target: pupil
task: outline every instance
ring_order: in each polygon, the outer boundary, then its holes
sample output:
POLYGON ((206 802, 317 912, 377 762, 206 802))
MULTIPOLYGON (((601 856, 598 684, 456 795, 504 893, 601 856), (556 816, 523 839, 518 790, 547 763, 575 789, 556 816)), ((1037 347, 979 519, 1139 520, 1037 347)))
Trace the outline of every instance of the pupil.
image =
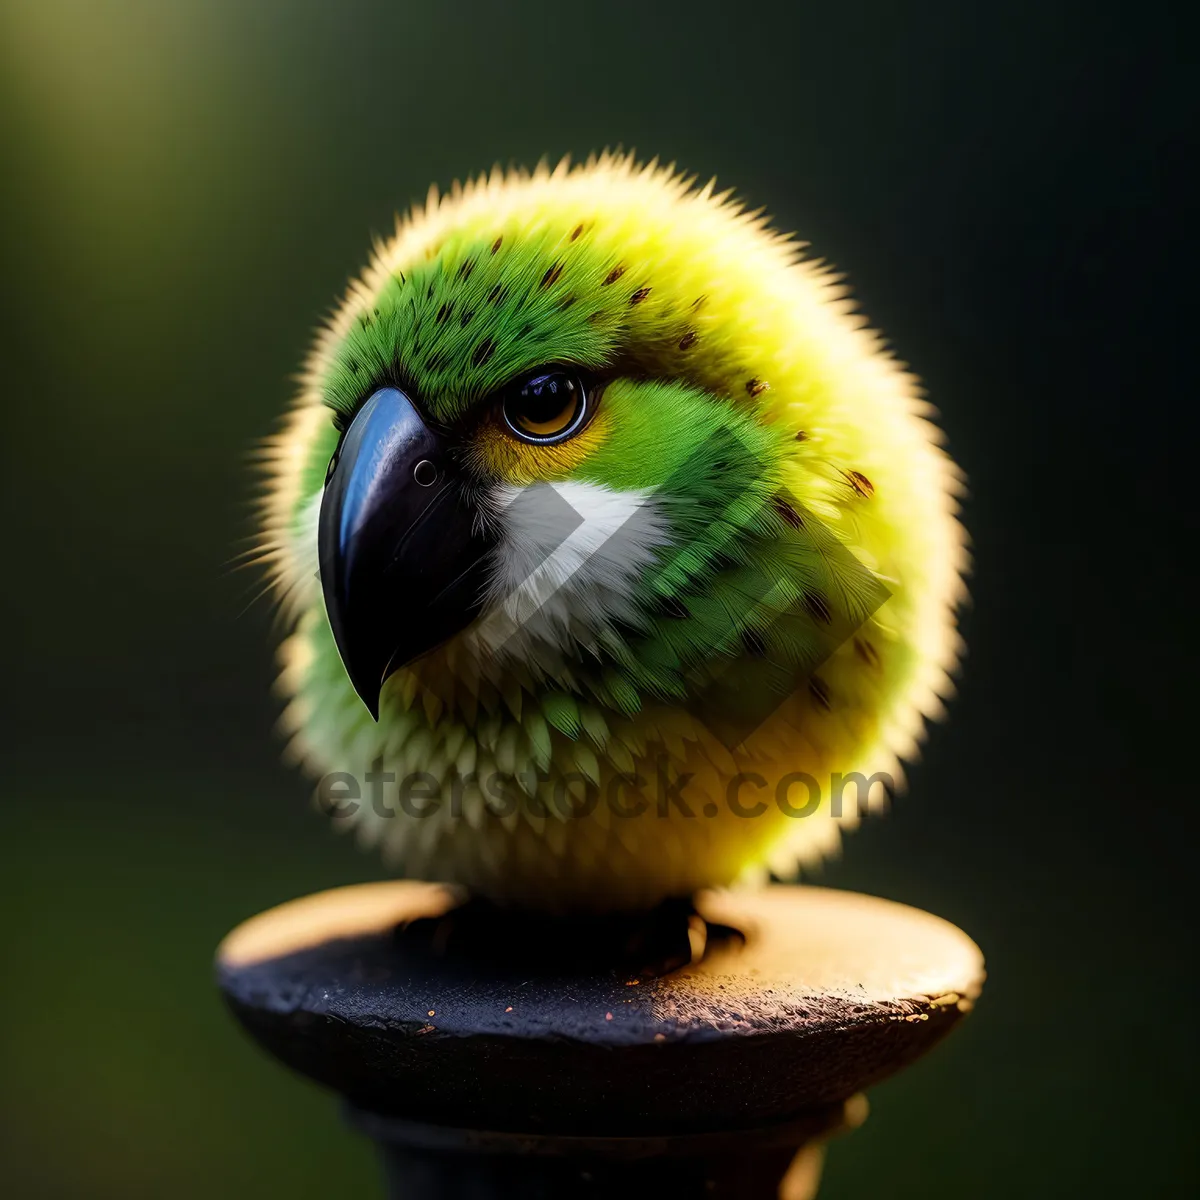
POLYGON ((546 423, 560 415, 572 400, 574 388, 569 376, 559 373, 540 377, 531 381, 523 390, 524 409, 526 418, 535 423, 546 423))

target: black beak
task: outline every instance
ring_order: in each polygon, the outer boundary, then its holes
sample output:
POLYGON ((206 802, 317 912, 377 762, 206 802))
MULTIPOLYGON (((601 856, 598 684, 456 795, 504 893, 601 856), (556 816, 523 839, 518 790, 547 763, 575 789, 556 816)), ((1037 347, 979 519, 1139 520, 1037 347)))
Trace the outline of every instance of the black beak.
POLYGON ((325 603, 336 644, 354 688, 377 721, 380 690, 388 675, 444 642, 471 623, 482 607, 488 555, 495 543, 479 530, 466 496, 465 481, 450 456, 444 438, 426 425, 406 394, 390 386, 374 393, 355 416, 330 465, 319 517, 319 564, 325 603))

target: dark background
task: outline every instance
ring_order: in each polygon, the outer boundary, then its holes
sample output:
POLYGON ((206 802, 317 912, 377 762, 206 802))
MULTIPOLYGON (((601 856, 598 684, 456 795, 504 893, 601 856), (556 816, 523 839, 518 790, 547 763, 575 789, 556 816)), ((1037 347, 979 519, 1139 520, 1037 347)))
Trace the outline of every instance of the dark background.
POLYGON ((248 605, 256 580, 225 568, 250 526, 246 453, 282 412, 311 329, 400 207, 496 160, 525 162, 622 143, 732 185, 848 273, 865 310, 926 382, 973 490, 966 514, 976 557, 962 690, 892 814, 854 835, 819 879, 925 906, 966 927, 988 953, 991 981, 974 1017, 926 1062, 875 1091, 868 1125, 833 1150, 823 1197, 1190 1196, 1195 1140, 1190 740, 1178 728, 1186 567, 1195 550, 1183 517, 1191 469, 1172 463, 1181 408, 1195 400, 1185 293, 1184 134, 1194 122, 1181 27, 1151 4, 1040 3, 608 4, 29 0, 0 4, 0 253, 2 257, 4 782, 0 794, 0 1191, 18 1197, 374 1196, 369 1148, 339 1126, 332 1100, 251 1050, 221 1009, 209 975, 214 944, 239 919, 300 893, 383 874, 308 807, 306 783, 279 763, 268 606, 248 605))

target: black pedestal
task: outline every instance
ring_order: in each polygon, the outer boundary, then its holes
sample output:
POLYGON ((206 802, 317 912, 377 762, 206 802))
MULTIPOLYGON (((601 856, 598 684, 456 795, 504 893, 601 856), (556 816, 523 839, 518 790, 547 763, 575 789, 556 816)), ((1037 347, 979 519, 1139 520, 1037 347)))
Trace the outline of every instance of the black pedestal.
POLYGON ((254 918, 230 934, 218 952, 218 981, 233 1011, 257 1042, 291 1067, 341 1093, 351 1118, 382 1148, 393 1195, 418 1200, 446 1197, 742 1197, 751 1200, 813 1193, 822 1139, 858 1120, 857 1093, 917 1058, 948 1032, 977 996, 983 975, 980 951, 961 931, 931 915, 870 897, 809 887, 703 894, 691 905, 668 905, 647 917, 552 919, 467 904, 449 887, 399 882, 341 889, 293 902, 254 918), (781 1180, 800 1151, 783 1194, 781 1180))

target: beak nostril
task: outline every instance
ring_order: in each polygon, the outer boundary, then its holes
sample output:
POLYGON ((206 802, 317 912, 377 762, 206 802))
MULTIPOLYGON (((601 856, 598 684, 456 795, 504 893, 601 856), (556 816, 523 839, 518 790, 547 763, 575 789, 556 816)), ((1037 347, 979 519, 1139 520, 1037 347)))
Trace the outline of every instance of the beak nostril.
POLYGON ((419 486, 430 487, 437 481, 438 473, 436 466, 430 461, 422 458, 413 468, 413 479, 419 486))

